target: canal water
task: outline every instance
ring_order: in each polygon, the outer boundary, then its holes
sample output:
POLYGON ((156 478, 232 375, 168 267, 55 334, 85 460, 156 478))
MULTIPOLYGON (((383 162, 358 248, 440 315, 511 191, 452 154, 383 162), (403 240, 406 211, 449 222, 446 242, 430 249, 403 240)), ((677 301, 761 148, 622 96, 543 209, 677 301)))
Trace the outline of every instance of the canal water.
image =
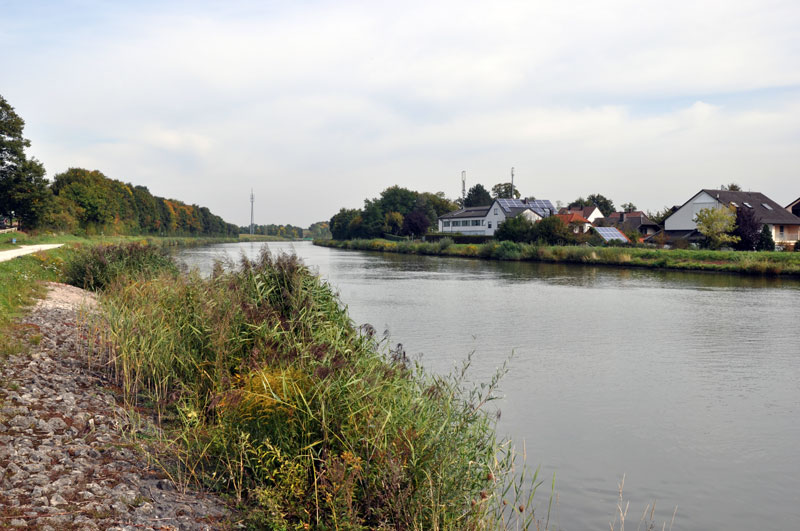
MULTIPOLYGON (((624 497, 629 506, 626 527, 634 530, 646 506, 656 500, 656 522, 669 525, 677 505, 673 530, 800 530, 800 281, 716 274, 650 271, 569 265, 513 263, 334 250, 305 243, 269 243, 272 252, 293 251, 336 288, 355 323, 370 323, 433 371, 448 372, 473 352, 472 380, 487 381, 510 356, 509 371, 501 385, 499 432, 526 448, 528 465, 539 466, 546 480, 538 500, 540 515, 546 511, 552 474, 556 479, 558 528, 567 530, 608 529, 617 509, 618 486, 624 474, 624 497)), ((242 243, 183 250, 180 257, 190 266, 208 272, 215 258, 257 255, 262 244, 242 243)))

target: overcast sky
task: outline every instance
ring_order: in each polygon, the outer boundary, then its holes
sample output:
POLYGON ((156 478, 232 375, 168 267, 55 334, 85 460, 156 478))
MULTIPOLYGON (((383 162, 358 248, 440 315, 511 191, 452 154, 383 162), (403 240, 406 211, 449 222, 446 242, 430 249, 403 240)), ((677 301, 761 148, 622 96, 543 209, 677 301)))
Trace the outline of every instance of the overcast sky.
POLYGON ((800 5, 799 1, 537 1, 345 1, 225 2, 99 1, 49 2, 0 0, 0 92, 25 120, 32 155, 43 161, 50 177, 73 166, 100 170, 111 178, 148 186, 151 193, 205 206, 232 223, 249 224, 249 189, 256 193, 256 222, 303 225, 328 219, 342 207, 356 207, 395 183, 415 190, 460 195, 462 170, 467 170, 467 185, 507 182, 511 166, 517 168, 515 181, 522 194, 566 202, 594 192, 650 210, 684 202, 699 189, 734 182, 786 204, 800 195, 800 5))

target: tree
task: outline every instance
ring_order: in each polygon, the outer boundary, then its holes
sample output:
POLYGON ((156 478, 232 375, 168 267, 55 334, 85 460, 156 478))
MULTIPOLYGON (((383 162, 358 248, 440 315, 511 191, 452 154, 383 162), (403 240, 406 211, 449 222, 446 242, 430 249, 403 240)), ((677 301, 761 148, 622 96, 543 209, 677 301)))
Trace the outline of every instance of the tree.
POLYGON ((562 245, 574 243, 576 239, 576 236, 564 221, 560 218, 556 216, 549 216, 536 223, 532 237, 532 241, 537 241, 551 245, 562 245))
POLYGON ((410 212, 415 208, 418 196, 417 192, 395 185, 388 188, 383 191, 379 199, 375 201, 383 214, 391 212, 397 212, 404 216, 410 212))
POLYGON ((508 218, 499 224, 494 234, 494 238, 501 241, 507 240, 517 242, 529 242, 533 240, 534 229, 535 223, 531 221, 521 214, 514 217, 508 218))
POLYGON ((0 215, 8 215, 13 211, 20 220, 23 228, 34 228, 40 225, 48 215, 53 203, 52 198, 45 175, 45 170, 42 164, 34 158, 28 159, 24 150, 30 146, 30 140, 23 138, 24 121, 15 111, 13 107, 0 95, 0 215))
POLYGON ((492 187, 492 197, 496 199, 499 198, 519 198, 521 194, 516 187, 509 182, 499 183, 492 187))
POLYGON ((493 199, 489 192, 481 184, 477 184, 470 188, 464 201, 464 207, 471 207, 488 206, 492 204, 493 199))
POLYGON ((612 201, 601 194, 592 194, 584 198, 580 197, 568 205, 569 209, 577 208, 581 208, 589 206, 596 206, 601 212, 603 216, 607 217, 616 210, 612 201))
POLYGON ((414 210, 405 217, 403 224, 402 234, 415 237, 419 237, 426 233, 430 225, 430 220, 424 211, 420 210, 414 210))
POLYGON ((762 227, 758 242, 756 246, 756 251, 775 251, 775 243, 772 235, 772 231, 768 225, 764 224, 762 227))
POLYGON ((398 212, 390 212, 385 214, 384 232, 392 234, 399 234, 402 228, 403 224, 403 216, 398 212))
POLYGON ((735 243, 739 241, 739 237, 730 234, 736 227, 736 217, 732 209, 728 208, 721 208, 711 207, 700 210, 696 215, 694 220, 697 225, 697 230, 706 237, 706 242, 709 247, 713 249, 717 249, 727 243, 735 243))
POLYGON ((742 191, 741 187, 737 184, 732 182, 731 184, 721 186, 721 190, 734 191, 742 191))
POLYGON ((349 209, 341 208, 339 212, 332 217, 329 224, 331 234, 334 239, 339 240, 351 239, 350 230, 350 224, 355 218, 359 216, 359 210, 355 209, 349 209))
POLYGON ((629 212, 633 212, 638 210, 636 206, 631 202, 626 202, 628 203, 623 203, 620 208, 622 208, 623 211, 627 213, 629 212))
POLYGON ((745 251, 753 251, 758 243, 760 230, 759 225, 756 221, 754 211, 748 208, 740 208, 736 210, 736 228, 732 233, 740 238, 736 248, 745 251))

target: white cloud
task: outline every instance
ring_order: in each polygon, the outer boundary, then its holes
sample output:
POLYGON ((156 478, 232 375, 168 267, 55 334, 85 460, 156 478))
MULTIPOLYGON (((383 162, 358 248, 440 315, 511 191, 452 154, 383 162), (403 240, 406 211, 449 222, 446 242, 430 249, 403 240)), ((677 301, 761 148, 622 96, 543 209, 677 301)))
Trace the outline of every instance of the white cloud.
POLYGON ((367 2, 314 2, 284 6, 240 3, 218 7, 199 3, 122 7, 71 5, 66 27, 52 14, 52 28, 23 11, 0 38, 2 48, 18 50, 2 73, 4 94, 26 120, 35 153, 52 173, 77 165, 96 167, 109 176, 149 186, 154 193, 205 205, 233 222, 246 223, 248 189, 256 187, 263 222, 305 224, 328 217, 342 206, 354 206, 392 184, 457 195, 461 169, 488 186, 506 177, 513 164, 524 192, 565 201, 594 191, 650 209, 681 202, 699 187, 735 181, 784 201, 796 197, 797 145, 800 128, 800 74, 798 63, 800 8, 795 2, 440 2, 409 2, 398 5, 367 2))

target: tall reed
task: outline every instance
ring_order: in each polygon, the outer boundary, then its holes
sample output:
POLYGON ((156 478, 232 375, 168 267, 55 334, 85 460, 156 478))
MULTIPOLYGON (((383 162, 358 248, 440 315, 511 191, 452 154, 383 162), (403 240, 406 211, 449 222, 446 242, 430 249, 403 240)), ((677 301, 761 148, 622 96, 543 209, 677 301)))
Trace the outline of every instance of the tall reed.
POLYGON ((495 417, 487 404, 495 398, 500 375, 483 387, 466 384, 466 368, 450 376, 431 375, 407 358, 401 348, 390 349, 368 328, 355 327, 331 287, 309 272, 296 257, 263 253, 255 262, 243 258, 237 269, 226 273, 219 264, 211 278, 169 275, 112 283, 103 297, 109 335, 106 362, 132 404, 153 404, 172 436, 170 443, 181 464, 179 477, 228 494, 247 506, 251 526, 285 530, 306 526, 325 529, 483 529, 540 526, 527 499, 539 483, 522 481, 514 466, 519 464, 510 443, 495 438, 495 417))

